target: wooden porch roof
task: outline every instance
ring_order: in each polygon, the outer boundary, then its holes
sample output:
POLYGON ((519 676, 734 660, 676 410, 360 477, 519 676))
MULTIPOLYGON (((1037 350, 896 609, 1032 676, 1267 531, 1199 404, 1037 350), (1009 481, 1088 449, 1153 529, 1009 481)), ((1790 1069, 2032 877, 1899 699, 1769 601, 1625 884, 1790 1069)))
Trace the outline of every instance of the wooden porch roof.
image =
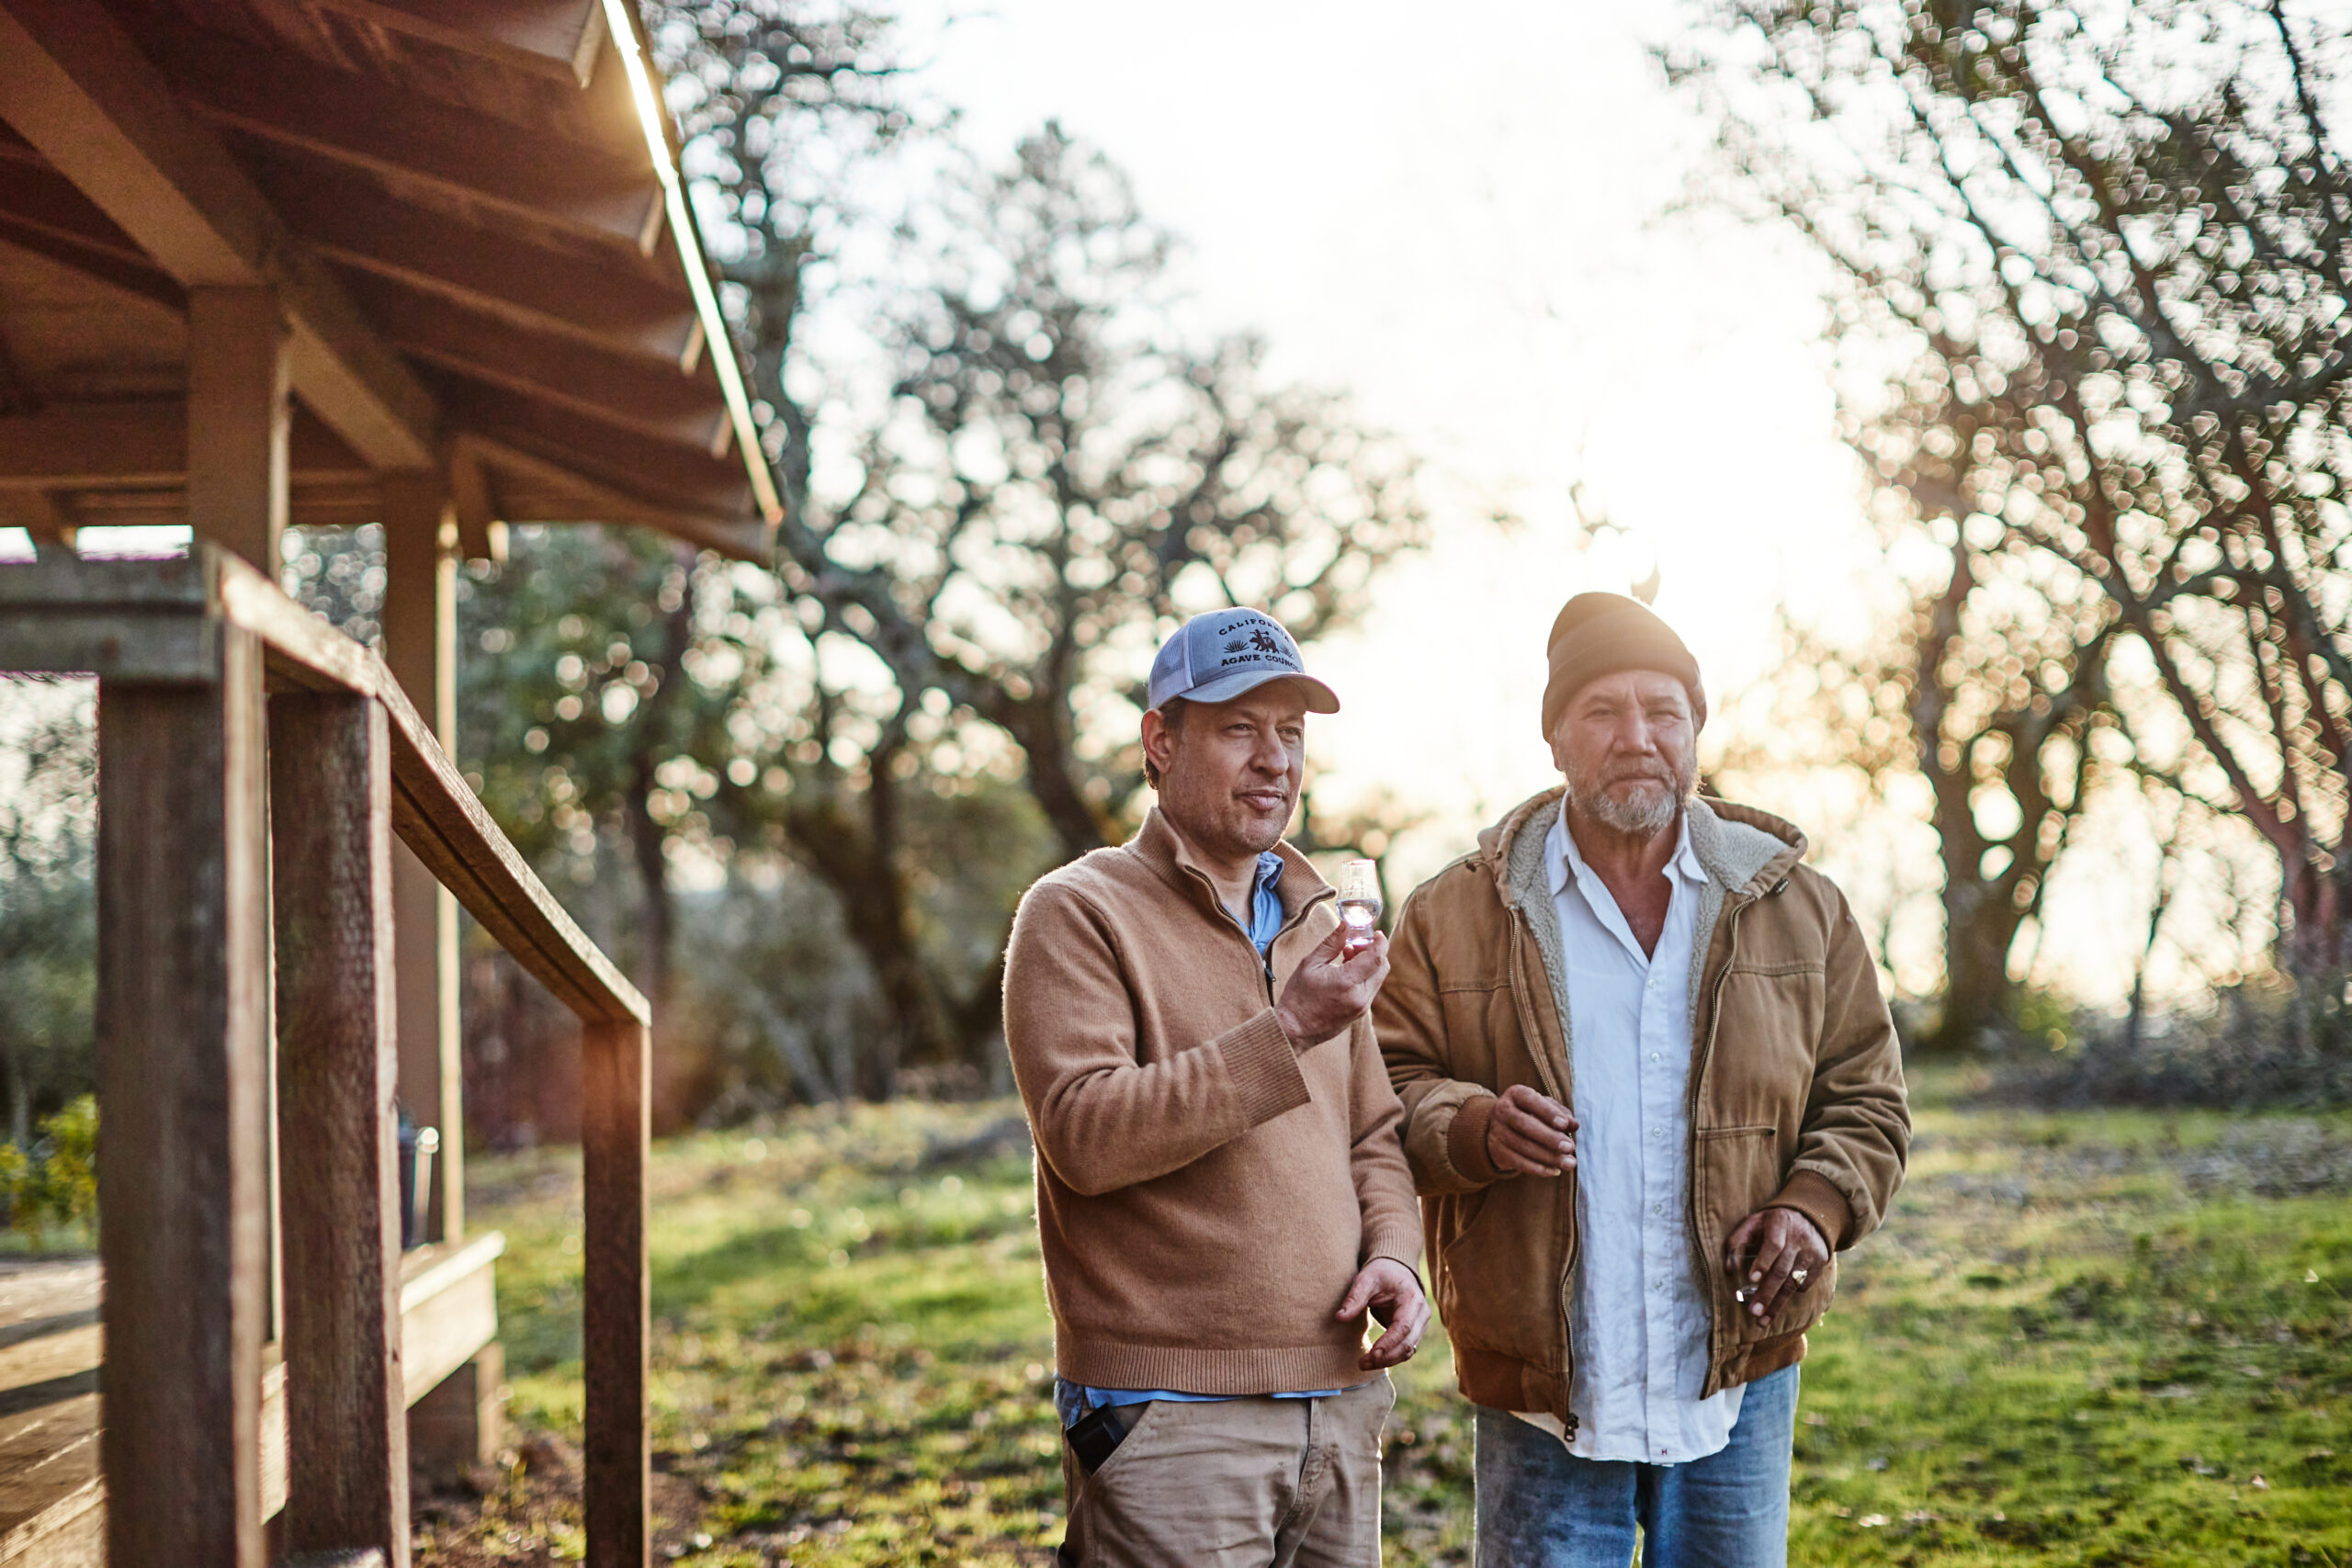
POLYGON ((674 142, 632 0, 0 0, 0 520, 54 537, 78 525, 187 521, 187 290, 209 286, 271 285, 289 318, 291 523, 352 525, 380 516, 379 475, 391 470, 441 469, 469 555, 489 553, 495 522, 590 520, 649 525, 741 558, 761 557, 780 510, 677 171, 674 142))

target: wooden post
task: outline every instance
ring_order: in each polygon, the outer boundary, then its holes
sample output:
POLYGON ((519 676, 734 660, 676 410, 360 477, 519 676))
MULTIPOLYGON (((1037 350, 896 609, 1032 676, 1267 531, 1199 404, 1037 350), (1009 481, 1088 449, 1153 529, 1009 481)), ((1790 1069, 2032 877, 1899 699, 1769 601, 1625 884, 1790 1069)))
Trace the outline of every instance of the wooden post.
POLYGON ((289 376, 286 326, 276 290, 261 287, 201 287, 189 290, 187 360, 189 385, 187 502, 195 537, 224 546, 277 581, 280 563, 280 539, 288 514, 289 376))
POLYGON ((102 1452, 108 1490, 107 1561, 116 1568, 262 1568, 258 1424, 265 1280, 264 1096, 269 1007, 264 739, 259 649, 248 636, 223 626, 218 683, 152 684, 110 681, 101 684, 96 1038, 103 1112, 98 1163, 106 1337, 102 1452))
MULTIPOLYGON (((399 845, 393 854, 401 1100, 419 1124, 437 1127, 440 1136, 425 1240, 458 1240, 464 1235, 462 1080, 458 1009, 458 910, 455 899, 408 850, 399 845)), ((444 484, 436 472, 419 470, 384 473, 380 479, 387 557, 387 584, 383 617, 387 664, 447 752, 455 747, 455 558, 444 484)))
POLYGON ((370 696, 356 694, 288 693, 271 699, 270 788, 277 955, 282 1247, 289 1292, 284 1305, 288 1485, 283 1529, 288 1551, 379 1548, 390 1568, 409 1562, 408 1446, 401 1345, 400 1224, 392 1096, 396 1077, 391 911, 391 791, 386 713, 370 696))
POLYGON ((582 1043, 582 1122, 584 1212, 583 1357, 585 1412, 583 1496, 588 1568, 646 1568, 649 1559, 648 1333, 650 1310, 644 1176, 649 1132, 650 1034, 638 1021, 583 1021, 582 1043))

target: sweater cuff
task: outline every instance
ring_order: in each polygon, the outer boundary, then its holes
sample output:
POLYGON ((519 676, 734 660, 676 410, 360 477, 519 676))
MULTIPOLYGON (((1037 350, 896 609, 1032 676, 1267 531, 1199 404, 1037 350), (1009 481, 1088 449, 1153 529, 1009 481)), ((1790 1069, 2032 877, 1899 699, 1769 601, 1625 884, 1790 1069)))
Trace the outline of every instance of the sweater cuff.
POLYGON ((1815 1171, 1801 1168, 1794 1172, 1780 1193, 1765 1206, 1785 1208, 1802 1213, 1818 1228, 1833 1251, 1839 1247, 1851 1224, 1851 1207, 1832 1182, 1815 1171))
POLYGON ((1492 1162, 1487 1149, 1487 1132, 1498 1099, 1491 1094, 1478 1094, 1460 1103, 1446 1133, 1446 1158, 1464 1179, 1482 1184, 1493 1183, 1505 1174, 1492 1162))
POLYGON ((1247 1126, 1254 1127, 1298 1107, 1309 1104, 1311 1097, 1296 1054, 1270 1007, 1247 1022, 1221 1035, 1215 1042, 1239 1098, 1247 1126))
POLYGON ((1420 1281, 1419 1263, 1422 1239, 1418 1226, 1401 1225, 1368 1231, 1364 1236, 1359 1268, 1375 1258, 1386 1258, 1397 1262, 1414 1274, 1417 1282, 1420 1281))

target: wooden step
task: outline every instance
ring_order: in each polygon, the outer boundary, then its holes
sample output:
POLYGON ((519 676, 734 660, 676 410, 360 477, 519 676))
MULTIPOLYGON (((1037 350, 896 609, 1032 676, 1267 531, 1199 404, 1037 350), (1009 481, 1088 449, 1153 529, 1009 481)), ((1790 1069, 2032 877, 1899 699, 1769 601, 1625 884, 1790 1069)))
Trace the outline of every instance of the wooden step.
MULTIPOLYGON (((95 1258, 0 1260, 0 1568, 104 1568, 104 1485, 99 1464, 103 1341, 100 1271, 95 1258)), ((495 1337, 494 1261, 505 1249, 503 1235, 489 1231, 457 1243, 421 1247, 402 1255, 402 1355, 406 1401, 412 1406, 495 1337)), ((284 1368, 274 1345, 266 1348, 261 1420, 263 1511, 269 1517, 284 1507, 287 1483, 284 1368)))

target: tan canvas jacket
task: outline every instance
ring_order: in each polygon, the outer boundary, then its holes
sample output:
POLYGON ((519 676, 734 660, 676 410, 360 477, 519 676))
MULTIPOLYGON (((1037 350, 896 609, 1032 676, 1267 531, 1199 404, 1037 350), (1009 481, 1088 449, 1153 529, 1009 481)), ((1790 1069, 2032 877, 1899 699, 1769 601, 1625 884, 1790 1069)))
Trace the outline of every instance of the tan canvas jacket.
MULTIPOLYGON (((1794 1363, 1835 1292, 1835 1263, 1760 1324, 1736 1302, 1720 1261, 1730 1231, 1757 1208, 1780 1205, 1804 1212, 1840 1250, 1878 1226, 1901 1179, 1910 1129, 1898 1045, 1871 959, 1844 898, 1828 880, 1800 863, 1806 840, 1794 827, 1760 811, 1708 799, 1689 807, 1691 845, 1706 873, 1693 939, 1689 1235, 1696 1277, 1711 1289, 1710 1394, 1794 1363)), ((1498 1092, 1521 1082, 1572 1105, 1564 963, 1543 851, 1563 792, 1556 788, 1521 805, 1407 899, 1390 943, 1391 970, 1373 1010, 1382 1053, 1406 1111, 1406 1150, 1422 1201, 1437 1304, 1453 1341, 1460 1389, 1475 1404, 1552 1414, 1570 1427, 1569 1278, 1577 1255, 1575 1175, 1556 1180, 1501 1173, 1486 1157, 1485 1130, 1498 1092)))

